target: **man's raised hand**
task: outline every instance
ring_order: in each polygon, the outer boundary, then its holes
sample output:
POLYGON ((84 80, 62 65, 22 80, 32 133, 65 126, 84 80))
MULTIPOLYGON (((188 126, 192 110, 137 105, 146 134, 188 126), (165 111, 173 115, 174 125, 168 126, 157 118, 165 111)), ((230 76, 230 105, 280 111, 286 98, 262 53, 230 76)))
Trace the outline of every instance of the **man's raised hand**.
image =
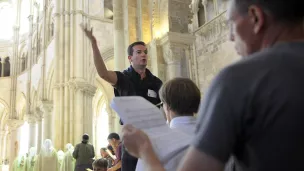
POLYGON ((85 34, 89 39, 91 42, 92 43, 96 43, 96 39, 93 34, 93 28, 90 29, 90 31, 87 27, 87 24, 84 25, 83 23, 81 24, 80 25, 81 29, 83 30, 85 34))

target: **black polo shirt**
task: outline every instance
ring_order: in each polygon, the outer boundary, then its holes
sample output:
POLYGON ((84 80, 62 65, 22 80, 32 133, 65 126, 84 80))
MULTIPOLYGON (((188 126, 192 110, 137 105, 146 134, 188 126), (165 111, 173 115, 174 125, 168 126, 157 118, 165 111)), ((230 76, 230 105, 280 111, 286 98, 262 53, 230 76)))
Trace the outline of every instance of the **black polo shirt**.
POLYGON ((117 75, 117 82, 115 86, 114 87, 114 92, 115 96, 139 96, 143 97, 152 103, 156 105, 156 104, 160 103, 159 95, 158 93, 160 88, 162 84, 162 82, 159 78, 155 76, 147 69, 146 70, 146 77, 142 80, 140 74, 137 73, 131 65, 130 67, 122 72, 116 71, 115 71, 117 75))

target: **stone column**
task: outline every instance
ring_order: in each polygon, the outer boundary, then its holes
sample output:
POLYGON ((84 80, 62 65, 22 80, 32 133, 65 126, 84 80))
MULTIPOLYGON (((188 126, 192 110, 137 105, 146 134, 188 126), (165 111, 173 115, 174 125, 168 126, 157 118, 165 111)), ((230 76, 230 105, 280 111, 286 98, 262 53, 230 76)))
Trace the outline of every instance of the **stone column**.
POLYGON ((7 130, 7 135, 5 140, 6 144, 4 154, 4 158, 6 161, 6 165, 9 165, 10 153, 10 149, 12 145, 11 140, 11 132, 10 134, 9 130, 7 130))
POLYGON ((0 140, 1 141, 1 145, 0 147, 1 151, 0 155, 1 157, 0 159, 2 163, 7 157, 7 153, 6 152, 8 145, 7 139, 8 135, 8 131, 3 131, 2 134, 2 136, 0 140))
POLYGON ((124 29, 123 10, 123 1, 121 0, 113 0, 113 7, 114 17, 113 15, 114 20, 113 24, 114 24, 114 69, 120 71, 124 69, 125 65, 122 61, 125 61, 126 56, 125 55, 125 50, 124 29))
POLYGON ((136 7, 137 7, 136 10, 136 22, 137 20, 136 24, 137 23, 136 27, 137 41, 141 41, 143 40, 142 29, 142 0, 137 0, 136 7))
POLYGON ((1 63, 1 68, 2 66, 1 71, 1 77, 4 77, 4 73, 5 63, 5 58, 2 58, 1 63))
MULTIPOLYGON (((57 132, 57 130, 61 130, 62 123, 61 125, 62 119, 61 117, 62 113, 63 97, 62 90, 64 74, 63 71, 63 67, 62 67, 64 63, 63 56, 64 45, 63 44, 63 34, 64 30, 63 26, 64 20, 63 14, 64 8, 64 1, 59 0, 55 0, 54 26, 54 44, 55 48, 54 49, 55 53, 54 62, 54 74, 55 86, 53 87, 54 105, 54 115, 50 118, 51 115, 45 115, 47 113, 44 113, 43 129, 44 131, 43 141, 46 138, 52 139, 54 146, 58 149, 60 145, 61 140, 61 136, 62 132, 57 132), (56 123, 56 127, 54 126, 53 134, 50 132, 52 128, 51 122, 52 123, 56 123), (51 138, 55 138, 56 136, 56 140, 55 140, 51 138)), ((75 75, 79 74, 78 71, 75 75)), ((44 111, 42 107, 41 109, 44 111)))
POLYGON ((38 130, 37 135, 37 153, 38 155, 41 149, 42 142, 43 140, 42 141, 43 134, 42 136, 43 128, 42 124, 43 112, 39 109, 41 108, 36 108, 35 114, 37 123, 38 130))
MULTIPOLYGON (((11 59, 11 64, 10 73, 11 80, 10 103, 10 117, 8 118, 14 119, 18 119, 18 118, 16 110, 16 96, 17 78, 17 70, 16 72, 17 64, 18 51, 19 39, 19 26, 14 26, 14 38, 13 51, 13 55, 11 59)), ((18 3, 20 3, 19 1, 18 3)))
POLYGON ((53 131, 56 129, 56 125, 53 124, 52 119, 53 106, 52 102, 48 101, 42 101, 42 103, 40 107, 41 111, 43 111, 43 140, 48 139, 52 139, 50 140, 54 141, 56 137, 52 136, 53 135, 52 132, 53 131))
POLYGON ((196 37, 190 34, 185 34, 173 32, 168 32, 160 41, 160 45, 162 46, 163 52, 163 56, 167 66, 166 75, 166 80, 173 79, 171 78, 178 77, 186 77, 190 78, 189 67, 190 57, 188 51, 189 53, 190 47, 194 42, 195 38, 196 37))
POLYGON ((90 135, 91 138, 92 136, 91 142, 94 142, 93 135, 93 117, 92 100, 94 95, 96 91, 96 87, 85 82, 79 82, 73 81, 75 82, 70 82, 70 86, 71 88, 72 86, 75 91, 75 97, 74 95, 75 103, 75 113, 74 122, 69 124, 73 124, 74 135, 74 139, 72 143, 76 144, 80 142, 83 134, 86 133, 90 135))
POLYGON ((27 121, 29 125, 29 145, 28 149, 30 149, 32 147, 36 147, 36 118, 34 114, 31 114, 27 116, 27 121))
POLYGON ((1 164, 4 157, 3 152, 5 150, 4 146, 5 148, 5 142, 4 141, 5 135, 5 131, 0 131, 0 164, 1 164))
POLYGON ((19 120, 11 119, 7 121, 9 129, 10 135, 10 141, 9 158, 9 165, 10 171, 13 171, 13 162, 17 156, 20 148, 20 143, 18 141, 18 134, 17 130, 23 123, 23 121, 19 120))
POLYGON ((48 34, 47 29, 49 21, 48 12, 48 0, 43 0, 43 11, 44 15, 43 20, 43 38, 41 50, 42 50, 42 55, 41 76, 41 91, 40 96, 40 100, 45 100, 47 95, 46 88, 46 60, 47 52, 48 38, 48 34))

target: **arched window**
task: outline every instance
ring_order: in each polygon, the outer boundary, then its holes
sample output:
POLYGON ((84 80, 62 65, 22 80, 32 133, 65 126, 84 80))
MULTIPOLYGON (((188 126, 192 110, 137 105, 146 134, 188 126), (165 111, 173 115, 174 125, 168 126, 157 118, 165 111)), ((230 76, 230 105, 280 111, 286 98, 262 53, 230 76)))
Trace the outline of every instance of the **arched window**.
POLYGON ((198 26, 200 27, 205 24, 206 20, 205 12, 205 8, 202 2, 202 0, 200 0, 199 4, 199 8, 197 16, 198 16, 198 26))
POLYGON ((5 57, 4 71, 4 77, 9 76, 10 76, 10 59, 8 56, 6 59, 5 57))
POLYGON ((100 149, 102 147, 106 147, 108 144, 107 137, 109 133, 109 116, 106 110, 106 103, 103 103, 103 104, 100 109, 98 118, 97 119, 96 133, 98 139, 97 140, 98 149, 100 149))
POLYGON ((103 88, 101 88, 96 91, 96 92, 93 99, 94 113, 94 117, 93 124, 94 124, 93 128, 94 136, 93 140, 96 154, 99 154, 99 149, 108 145, 107 137, 109 133, 111 127, 110 126, 111 123, 110 116, 108 108, 107 99, 103 91, 103 88))

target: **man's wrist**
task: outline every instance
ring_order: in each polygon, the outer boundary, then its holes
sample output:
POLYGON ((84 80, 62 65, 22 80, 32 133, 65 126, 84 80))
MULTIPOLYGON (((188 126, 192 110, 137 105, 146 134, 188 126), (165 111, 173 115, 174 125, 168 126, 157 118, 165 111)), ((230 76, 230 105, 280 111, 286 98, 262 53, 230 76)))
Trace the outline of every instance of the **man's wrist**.
POLYGON ((144 145, 139 153, 139 157, 143 159, 144 160, 152 160, 154 161, 156 157, 157 161, 158 159, 154 151, 151 143, 150 142, 144 145))
POLYGON ((91 40, 91 44, 93 45, 97 45, 97 41, 95 40, 91 40))

